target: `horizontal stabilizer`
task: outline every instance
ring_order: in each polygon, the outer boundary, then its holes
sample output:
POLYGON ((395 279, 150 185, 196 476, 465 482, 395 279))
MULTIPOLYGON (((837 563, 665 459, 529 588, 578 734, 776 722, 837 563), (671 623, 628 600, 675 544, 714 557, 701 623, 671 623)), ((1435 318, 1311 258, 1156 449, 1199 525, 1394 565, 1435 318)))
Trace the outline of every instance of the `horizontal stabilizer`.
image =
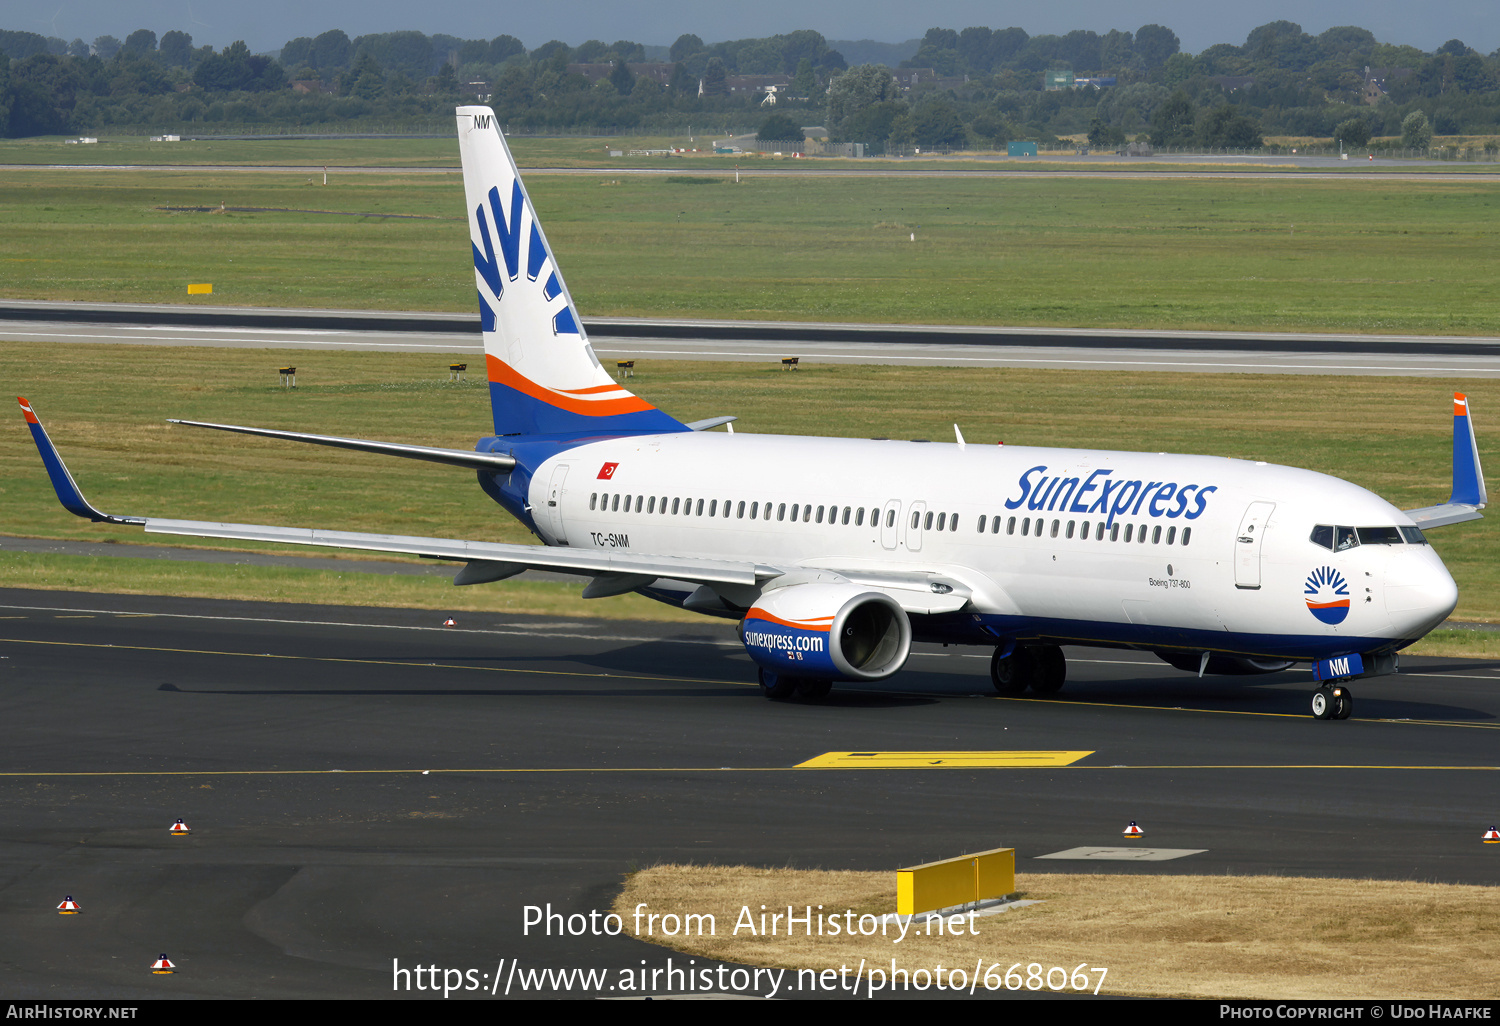
POLYGON ((737 416, 731 415, 724 415, 686 423, 686 427, 693 431, 702 431, 733 422, 737 420, 737 416))
POLYGON ((450 465, 508 473, 515 465, 514 458, 507 455, 441 448, 260 428, 173 419, 170 423, 246 434, 420 460, 450 465))

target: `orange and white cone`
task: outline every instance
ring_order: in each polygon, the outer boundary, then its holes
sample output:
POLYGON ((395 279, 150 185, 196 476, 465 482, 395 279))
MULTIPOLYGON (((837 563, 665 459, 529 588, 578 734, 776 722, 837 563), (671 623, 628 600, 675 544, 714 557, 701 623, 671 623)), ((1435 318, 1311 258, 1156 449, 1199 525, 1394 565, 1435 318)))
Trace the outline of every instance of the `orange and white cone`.
POLYGON ((152 964, 152 972, 155 974, 170 974, 175 972, 175 966, 167 958, 166 954, 162 953, 158 960, 152 964))
POLYGON ((1483 843, 1493 844, 1500 843, 1500 831, 1495 826, 1491 826, 1487 832, 1483 835, 1483 843))
POLYGON ((1128 839, 1133 838, 1140 838, 1144 836, 1144 832, 1138 825, 1136 821, 1131 821, 1123 832, 1123 836, 1128 839))
POLYGON ((185 836, 191 831, 179 817, 170 829, 170 833, 175 836, 185 836))
POLYGON ((57 906, 59 913, 64 915, 79 914, 81 910, 78 904, 72 899, 71 895, 67 895, 62 903, 57 906))
POLYGON ((456 621, 450 617, 443 622, 443 626, 448 627, 452 627, 456 626, 456 621))

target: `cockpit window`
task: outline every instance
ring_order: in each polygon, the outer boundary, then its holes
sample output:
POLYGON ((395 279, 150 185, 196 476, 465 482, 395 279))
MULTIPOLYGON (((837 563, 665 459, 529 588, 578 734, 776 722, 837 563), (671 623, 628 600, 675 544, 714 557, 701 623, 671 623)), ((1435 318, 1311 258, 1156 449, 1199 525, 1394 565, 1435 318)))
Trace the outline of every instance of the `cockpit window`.
POLYGON ((1419 528, 1390 526, 1354 528, 1349 526, 1315 525, 1309 537, 1313 543, 1336 552, 1351 549, 1359 545, 1389 545, 1406 543, 1417 544, 1427 544, 1419 528))

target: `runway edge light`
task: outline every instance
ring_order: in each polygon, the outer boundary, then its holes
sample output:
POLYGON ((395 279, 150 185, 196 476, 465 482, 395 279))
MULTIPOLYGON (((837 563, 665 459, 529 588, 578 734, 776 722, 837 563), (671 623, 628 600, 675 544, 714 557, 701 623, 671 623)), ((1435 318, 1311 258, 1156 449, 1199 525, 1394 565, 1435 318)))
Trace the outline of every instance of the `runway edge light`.
POLYGON ((161 975, 175 973, 175 966, 167 958, 166 954, 162 953, 159 958, 153 964, 151 968, 153 973, 161 975))
POLYGON ((178 818, 170 829, 170 833, 174 836, 186 836, 191 831, 185 824, 182 819, 178 818))
POLYGON ((1483 836, 1483 843, 1491 844, 1500 843, 1500 830, 1493 825, 1488 829, 1483 836))
POLYGON ((1128 825, 1122 833, 1125 838, 1139 838, 1144 836, 1144 832, 1138 825, 1136 821, 1130 821, 1128 825))
POLYGON ((81 910, 78 904, 72 899, 71 895, 66 895, 63 901, 57 907, 60 914, 66 915, 79 914, 81 910))

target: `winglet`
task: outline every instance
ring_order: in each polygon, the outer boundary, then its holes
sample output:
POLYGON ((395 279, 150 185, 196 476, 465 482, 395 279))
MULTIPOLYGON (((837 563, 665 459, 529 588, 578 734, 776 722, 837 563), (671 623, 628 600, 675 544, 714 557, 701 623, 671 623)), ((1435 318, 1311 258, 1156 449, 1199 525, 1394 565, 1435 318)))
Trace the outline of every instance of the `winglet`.
POLYGON ((1449 503, 1469 505, 1482 508, 1487 504, 1487 491, 1482 473, 1475 435, 1466 394, 1454 393, 1454 412, 1452 490, 1449 503))
POLYGON ((1483 477, 1467 396, 1461 393, 1454 393, 1454 411, 1452 481, 1451 496, 1444 505, 1404 511, 1418 527, 1424 530, 1480 519, 1484 516, 1479 512, 1487 504, 1487 492, 1483 477))
POLYGON ((25 398, 18 397, 18 401, 60 502, 65 509, 77 516, 97 522, 121 524, 144 524, 144 518, 116 517, 98 511, 87 501, 66 467, 30 404, 25 398))

